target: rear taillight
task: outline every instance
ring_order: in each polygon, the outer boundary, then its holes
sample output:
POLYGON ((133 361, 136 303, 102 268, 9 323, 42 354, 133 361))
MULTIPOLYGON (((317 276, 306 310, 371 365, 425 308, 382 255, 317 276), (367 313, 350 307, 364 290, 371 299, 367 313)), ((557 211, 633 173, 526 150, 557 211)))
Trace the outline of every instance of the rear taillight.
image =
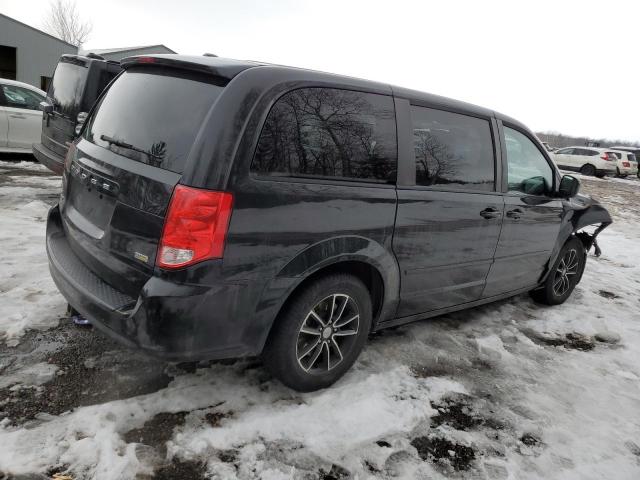
POLYGON ((225 240, 232 209, 233 196, 229 193, 194 188, 181 185, 176 185, 168 209, 158 251, 157 264, 160 268, 172 269, 184 267, 207 259, 222 258, 225 240))

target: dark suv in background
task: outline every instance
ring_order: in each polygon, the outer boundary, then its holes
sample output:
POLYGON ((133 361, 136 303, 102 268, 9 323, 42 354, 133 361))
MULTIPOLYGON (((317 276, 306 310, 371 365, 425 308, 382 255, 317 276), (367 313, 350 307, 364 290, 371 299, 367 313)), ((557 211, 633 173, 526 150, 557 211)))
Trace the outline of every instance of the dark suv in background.
POLYGON ((121 70, 119 62, 107 61, 94 53, 88 56, 72 55, 62 55, 57 66, 51 83, 48 90, 46 100, 40 104, 40 108, 43 112, 41 142, 33 145, 33 153, 37 160, 55 173, 61 174, 63 169, 63 162, 67 152, 68 146, 79 132, 81 126, 94 103, 107 85, 121 70))
POLYGON ((563 303, 579 281, 596 234, 612 220, 604 208, 587 197, 577 196, 578 180, 560 174, 535 136, 522 123, 490 110, 428 94, 357 79, 287 67, 207 57, 159 55, 122 60, 123 73, 102 95, 66 157, 60 203, 50 211, 47 227, 47 246, 52 276, 68 302, 101 329, 125 343, 172 361, 261 355, 270 371, 287 385, 308 392, 334 383, 354 363, 370 332, 531 291, 536 300, 549 304, 563 303), (591 223, 600 225, 592 235, 579 231, 591 223))

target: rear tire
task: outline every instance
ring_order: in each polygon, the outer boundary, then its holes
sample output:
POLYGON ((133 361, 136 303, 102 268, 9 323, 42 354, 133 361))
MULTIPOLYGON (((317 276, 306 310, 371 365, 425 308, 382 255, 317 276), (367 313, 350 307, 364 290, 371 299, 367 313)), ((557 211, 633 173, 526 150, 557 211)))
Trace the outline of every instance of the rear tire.
POLYGON ((288 387, 301 392, 309 392, 330 386, 346 373, 356 360, 366 341, 371 328, 372 314, 371 298, 367 287, 356 277, 345 274, 333 274, 319 279, 296 294, 277 319, 270 334, 262 355, 265 365, 272 375, 288 387))
POLYGON ((581 167, 580 172, 582 175, 589 176, 595 176, 596 174, 596 167, 590 164, 586 164, 581 167))
POLYGON ((548 305, 557 305, 565 302, 581 279, 585 266, 587 253, 581 241, 577 237, 573 237, 565 243, 551 269, 551 271, 543 285, 539 288, 530 292, 530 295, 536 302, 548 305))

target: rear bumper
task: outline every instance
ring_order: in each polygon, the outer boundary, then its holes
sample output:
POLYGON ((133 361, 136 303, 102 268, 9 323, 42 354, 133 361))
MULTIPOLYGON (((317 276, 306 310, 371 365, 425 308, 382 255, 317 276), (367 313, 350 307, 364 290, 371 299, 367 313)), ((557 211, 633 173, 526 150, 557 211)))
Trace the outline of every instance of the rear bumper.
POLYGON ((64 158, 55 153, 40 143, 36 144, 33 144, 32 149, 33 154, 38 161, 52 171, 57 174, 62 174, 64 167, 64 158))
POLYGON ((638 168, 628 167, 619 167, 619 174, 622 175, 636 175, 638 172, 638 168))
POLYGON ((247 285, 227 284, 200 286, 178 284, 155 276, 151 277, 143 287, 138 297, 134 298, 108 284, 87 268, 71 248, 63 230, 59 206, 50 209, 47 224, 46 244, 51 275, 59 290, 69 303, 104 333, 120 342, 166 360, 179 361, 232 358, 259 354, 260 336, 249 324, 252 316, 243 311, 249 303, 247 296, 250 289, 247 285))

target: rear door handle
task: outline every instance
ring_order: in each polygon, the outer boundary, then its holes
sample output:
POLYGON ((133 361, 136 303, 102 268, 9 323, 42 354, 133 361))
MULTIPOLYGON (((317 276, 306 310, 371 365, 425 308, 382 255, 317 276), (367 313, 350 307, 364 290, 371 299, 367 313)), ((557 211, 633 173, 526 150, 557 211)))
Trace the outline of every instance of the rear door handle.
POLYGON ((498 218, 501 216, 501 212, 497 209, 493 207, 488 207, 486 208, 480 212, 480 214, 483 218, 488 219, 498 218))
POLYGON ((524 212, 521 209, 517 208, 507 212, 506 215, 509 218, 516 220, 520 219, 524 212))

